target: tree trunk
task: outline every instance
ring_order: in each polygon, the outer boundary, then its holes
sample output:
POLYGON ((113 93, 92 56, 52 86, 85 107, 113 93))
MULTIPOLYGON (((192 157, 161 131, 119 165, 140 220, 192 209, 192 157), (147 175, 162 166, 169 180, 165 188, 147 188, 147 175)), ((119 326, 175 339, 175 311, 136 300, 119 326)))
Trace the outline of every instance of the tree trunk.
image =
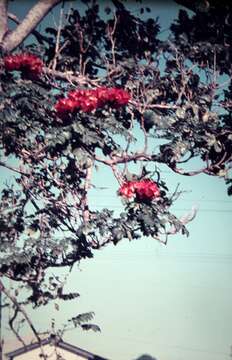
POLYGON ((7 10, 8 0, 0 0, 0 43, 1 43, 6 33, 7 29, 7 10))
MULTIPOLYGON (((24 40, 36 27, 40 22, 54 6, 58 4, 62 0, 39 0, 35 6, 30 10, 24 19, 17 27, 14 31, 6 35, 2 43, 2 47, 4 51, 9 52, 13 50, 24 41, 24 40)), ((2 3, 6 0, 0 0, 2 3)))

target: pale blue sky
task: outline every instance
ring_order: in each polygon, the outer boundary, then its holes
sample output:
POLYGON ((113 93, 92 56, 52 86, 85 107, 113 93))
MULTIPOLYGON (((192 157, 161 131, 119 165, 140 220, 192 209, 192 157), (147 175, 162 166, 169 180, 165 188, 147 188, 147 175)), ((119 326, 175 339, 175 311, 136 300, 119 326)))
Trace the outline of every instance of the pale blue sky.
MULTIPOLYGON (((181 188, 188 191, 175 203, 176 215, 181 216, 193 205, 198 205, 199 209, 196 219, 188 226, 190 233, 189 238, 179 235, 171 237, 166 247, 151 239, 142 239, 134 242, 124 241, 120 243, 116 247, 112 245, 96 253, 94 259, 84 261, 78 266, 73 267, 66 287, 81 294, 80 299, 61 305, 59 313, 51 306, 41 308, 33 317, 37 326, 47 326, 47 320, 50 315, 55 316, 58 325, 65 319, 81 312, 94 311, 96 315, 94 320, 102 329, 101 333, 88 333, 77 330, 65 333, 65 340, 85 349, 114 360, 132 360, 145 352, 160 360, 229 360, 230 350, 232 343, 232 314, 231 310, 232 296, 231 276, 232 272, 232 212, 231 199, 226 194, 224 180, 203 175, 189 178, 170 173, 166 167, 162 175, 171 191, 180 182, 181 188)), ((117 187, 114 180, 105 169, 101 169, 95 178, 98 185, 103 185, 103 180, 107 179, 108 189, 103 191, 93 190, 91 202, 98 207, 109 206, 119 212, 120 200, 116 194, 117 187)), ((177 12, 179 7, 174 4, 169 6, 167 2, 151 2, 153 16, 160 16, 162 28, 166 28, 177 12)), ((21 18, 26 9, 36 1, 14 1, 10 8, 21 18)), ((1 169, 1 182, 11 174, 1 169)), ((13 339, 8 338, 11 347, 14 343, 13 339)), ((48 21, 53 21, 51 15, 48 21)), ((75 6, 80 2, 75 1, 75 6)))

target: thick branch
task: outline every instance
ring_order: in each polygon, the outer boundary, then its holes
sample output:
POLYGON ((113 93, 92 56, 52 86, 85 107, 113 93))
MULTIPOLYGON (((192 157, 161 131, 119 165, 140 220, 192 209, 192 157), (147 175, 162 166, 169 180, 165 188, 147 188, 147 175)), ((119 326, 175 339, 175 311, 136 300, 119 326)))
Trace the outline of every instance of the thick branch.
POLYGON ((14 31, 7 35, 4 40, 2 46, 4 50, 9 52, 13 50, 24 41, 24 40, 36 27, 40 22, 54 6, 62 0, 39 0, 35 6, 30 10, 22 22, 17 27, 14 31))
MULTIPOLYGON (((140 160, 147 161, 151 161, 162 162, 158 156, 150 154, 150 155, 143 152, 139 153, 137 153, 129 155, 127 154, 121 156, 117 156, 110 159, 100 158, 102 157, 96 156, 95 155, 95 160, 111 167, 116 165, 119 164, 131 162, 142 161, 140 160)), ((178 168, 174 165, 170 164, 166 164, 170 169, 176 173, 186 176, 194 176, 203 173, 210 175, 214 175, 212 171, 212 167, 205 167, 198 170, 189 171, 182 169, 178 168)))
MULTIPOLYGON (((36 30, 32 30, 32 32, 31 32, 35 37, 40 44, 41 44, 45 41, 47 42, 49 41, 47 37, 39 33, 40 32, 36 30)), ((8 13, 8 18, 13 21, 14 21, 18 26, 21 22, 16 15, 12 13, 8 13)))
POLYGON ((90 79, 86 76, 80 75, 74 75, 72 71, 70 72, 66 71, 66 72, 59 71, 51 69, 47 68, 49 67, 44 67, 43 70, 43 72, 47 75, 54 77, 58 79, 65 80, 73 84, 80 84, 78 85, 90 84, 94 86, 97 86, 98 82, 102 80, 101 79, 97 79, 93 80, 94 79, 90 79))
POLYGON ((7 10, 8 0, 0 0, 0 43, 1 43, 7 30, 7 10))

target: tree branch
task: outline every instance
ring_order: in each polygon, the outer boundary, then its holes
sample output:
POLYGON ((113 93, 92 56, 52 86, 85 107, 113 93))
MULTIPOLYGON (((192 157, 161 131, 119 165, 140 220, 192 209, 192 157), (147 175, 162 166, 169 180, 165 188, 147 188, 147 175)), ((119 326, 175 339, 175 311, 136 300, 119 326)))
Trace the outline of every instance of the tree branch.
POLYGON ((100 158, 99 156, 95 156, 95 160, 109 166, 126 163, 127 162, 135 161, 139 160, 150 161, 156 161, 160 160, 154 155, 151 155, 141 152, 143 153, 137 153, 130 155, 126 154, 121 156, 115 156, 114 158, 110 159, 100 158))
POLYGON ((172 165, 168 165, 170 169, 176 173, 186 176, 193 176, 203 173, 210 175, 212 175, 212 173, 210 171, 210 167, 205 167, 198 170, 188 171, 187 171, 183 169, 177 168, 177 167, 172 165))
POLYGON ((0 43, 1 43, 7 31, 7 10, 8 0, 0 0, 0 43))
POLYGON ((63 10, 63 6, 60 11, 59 22, 58 28, 57 31, 56 42, 55 49, 55 53, 52 65, 52 69, 55 70, 56 68, 57 63, 57 59, 60 53, 60 39, 61 33, 63 22, 63 15, 64 17, 63 10))
MULTIPOLYGON (((1 280, 0 281, 0 291, 4 293, 8 299, 10 299, 15 306, 18 310, 18 311, 22 313, 24 317, 32 331, 35 337, 39 344, 41 345, 41 340, 34 326, 24 309, 18 302, 16 298, 7 290, 1 280)), ((40 345, 42 355, 43 358, 46 359, 46 356, 43 350, 42 345, 41 347, 40 345)))
POLYGON ((11 166, 1 161, 0 162, 0 166, 4 167, 15 172, 28 177, 29 175, 29 174, 23 171, 21 171, 21 170, 11 166))
POLYGON ((35 6, 30 9, 28 13, 25 17, 23 21, 19 24, 15 30, 7 35, 4 40, 2 46, 4 50, 9 52, 13 50, 24 41, 24 40, 36 27, 52 8, 62 0, 39 0, 35 6))
MULTIPOLYGON (((40 44, 42 44, 44 41, 49 42, 48 38, 45 36, 39 33, 40 32, 36 30, 32 30, 32 32, 31 32, 35 37, 40 44)), ((21 22, 16 15, 12 13, 8 13, 8 18, 14 22, 15 22, 18 26, 21 22)))
POLYGON ((10 328, 19 342, 21 342, 23 346, 26 346, 26 344, 22 338, 19 334, 17 330, 15 330, 14 326, 14 322, 17 317, 19 310, 17 306, 14 310, 14 314, 13 315, 9 321, 10 328))
POLYGON ((69 72, 69 71, 64 72, 56 70, 51 69, 47 67, 44 67, 43 70, 44 74, 45 74, 54 78, 54 77, 58 79, 65 80, 71 83, 72 84, 84 85, 85 84, 90 84, 94 86, 101 86, 97 83, 103 80, 101 79, 90 79, 86 76, 80 75, 74 75, 72 71, 69 72))
POLYGON ((85 222, 86 224, 89 220, 89 216, 88 199, 88 190, 89 190, 92 173, 92 169, 93 165, 92 162, 88 168, 87 167, 86 173, 86 177, 84 187, 84 191, 85 189, 84 195, 82 199, 83 215, 84 224, 85 222))

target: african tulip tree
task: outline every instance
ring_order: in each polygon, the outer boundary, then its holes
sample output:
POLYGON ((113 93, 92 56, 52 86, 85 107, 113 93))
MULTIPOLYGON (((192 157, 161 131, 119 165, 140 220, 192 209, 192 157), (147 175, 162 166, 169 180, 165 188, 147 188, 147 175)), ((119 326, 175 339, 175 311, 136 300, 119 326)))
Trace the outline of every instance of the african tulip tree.
MULTIPOLYGON (((65 15, 61 5, 58 28, 48 27, 44 33, 37 32, 36 26, 60 0, 38 1, 21 23, 15 15, 8 13, 7 0, 0 0, 1 78, 1 114, 0 127, 1 155, 0 166, 6 168, 15 175, 15 181, 9 186, 3 186, 1 196, 0 241, 1 251, 1 276, 26 285, 32 291, 24 302, 39 306, 53 300, 73 298, 79 294, 64 294, 60 283, 46 277, 48 269, 73 265, 82 259, 92 257, 94 252, 110 243, 116 244, 123 239, 133 240, 146 235, 166 244, 169 236, 177 233, 188 234, 185 225, 195 214, 179 219, 171 213, 170 207, 179 195, 179 190, 171 195, 160 174, 159 166, 164 165, 174 172, 188 176, 193 176, 201 173, 223 177, 230 184, 229 174, 231 163, 232 138, 231 123, 231 29, 232 20, 229 12, 213 2, 202 2, 202 6, 195 6, 186 1, 178 1, 196 13, 191 18, 185 10, 180 11, 178 20, 172 25, 170 39, 160 40, 158 22, 149 16, 150 8, 141 8, 141 16, 132 15, 123 2, 112 0, 102 16, 97 1, 83 1, 84 13, 78 11, 79 2, 65 15), (104 167, 116 178, 118 185, 112 189, 121 199, 124 210, 119 216, 110 209, 97 210, 89 206, 89 190, 94 186, 93 177, 97 167, 99 174, 104 167), (194 158, 201 159, 202 168, 192 170, 189 165, 194 158), (14 31, 8 31, 8 17, 18 23, 14 31), (199 24, 210 30, 205 38, 199 30, 199 24), (23 42, 31 33, 35 40, 28 45, 23 42), (224 29, 221 33, 216 31, 221 28, 223 23, 224 29), (47 287, 49 280, 54 285, 47 287)), ((12 301, 17 311, 25 313, 21 303, 1 284, 1 289, 12 301)), ((72 318, 76 324, 88 329, 88 324, 82 324, 82 320, 89 320, 88 316, 72 318)), ((35 335, 39 337, 29 319, 27 320, 35 335)), ((13 320, 10 325, 14 331, 13 320)))

